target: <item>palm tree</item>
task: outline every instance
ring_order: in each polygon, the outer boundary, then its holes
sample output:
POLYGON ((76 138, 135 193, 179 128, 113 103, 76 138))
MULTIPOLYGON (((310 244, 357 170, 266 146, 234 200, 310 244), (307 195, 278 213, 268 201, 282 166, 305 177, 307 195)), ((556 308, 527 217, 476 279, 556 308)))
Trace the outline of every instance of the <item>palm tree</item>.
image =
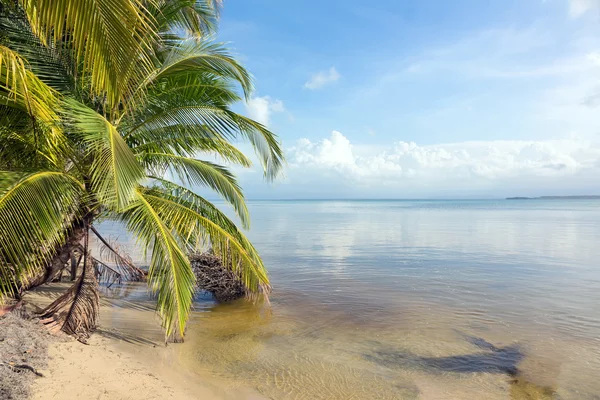
MULTIPOLYGON (((207 244, 240 276, 247 288, 255 293, 270 287, 265 267, 257 252, 234 222, 192 188, 203 185, 215 191, 232 206, 245 229, 249 226, 249 216, 242 191, 231 171, 217 161, 248 167, 252 162, 234 146, 238 138, 250 141, 269 181, 280 172, 284 158, 276 136, 262 125, 231 110, 231 105, 241 100, 237 86, 247 99, 253 89, 250 75, 221 44, 211 41, 220 2, 205 0, 0 0, 0 295, 15 295, 21 290, 53 279, 75 253, 83 255, 82 273, 72 288, 45 311, 46 321, 70 333, 84 335, 94 327, 97 310, 97 283, 87 247, 89 231, 100 218, 121 221, 151 253, 147 282, 154 292, 167 336, 183 335, 193 296, 195 281, 187 254, 207 244), (217 156, 216 162, 201 156, 217 156)), ((134 276, 140 271, 115 252, 121 269, 134 276)))

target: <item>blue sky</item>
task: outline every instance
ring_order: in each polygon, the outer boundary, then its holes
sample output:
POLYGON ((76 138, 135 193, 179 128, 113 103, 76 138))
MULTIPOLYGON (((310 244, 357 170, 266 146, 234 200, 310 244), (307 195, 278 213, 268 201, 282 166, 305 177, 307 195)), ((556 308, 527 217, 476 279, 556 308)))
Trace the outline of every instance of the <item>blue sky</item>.
POLYGON ((263 184, 258 170, 240 172, 240 178, 249 198, 482 197, 577 193, 599 193, 600 140, 600 0, 381 0, 376 2, 325 0, 318 1, 230 0, 224 3, 219 40, 228 42, 256 78, 256 94, 241 110, 265 123, 282 138, 289 164, 284 177, 273 185, 263 184))

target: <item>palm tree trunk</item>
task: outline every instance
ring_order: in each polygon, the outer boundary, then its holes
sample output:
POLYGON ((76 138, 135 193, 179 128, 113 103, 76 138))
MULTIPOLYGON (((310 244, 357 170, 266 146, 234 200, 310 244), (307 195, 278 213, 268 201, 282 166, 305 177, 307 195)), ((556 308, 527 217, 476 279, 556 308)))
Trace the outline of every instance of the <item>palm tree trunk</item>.
POLYGON ((86 227, 89 223, 85 217, 85 220, 79 220, 74 223, 71 228, 66 242, 55 251, 54 255, 43 271, 35 278, 28 283, 23 289, 25 290, 29 290, 52 280, 55 279, 64 268, 69 261, 74 250, 80 247, 83 239, 86 233, 86 227))
POLYGON ((73 251, 71 255, 71 262, 70 279, 71 281, 75 281, 77 273, 77 268, 79 264, 80 260, 77 256, 75 252, 73 251))

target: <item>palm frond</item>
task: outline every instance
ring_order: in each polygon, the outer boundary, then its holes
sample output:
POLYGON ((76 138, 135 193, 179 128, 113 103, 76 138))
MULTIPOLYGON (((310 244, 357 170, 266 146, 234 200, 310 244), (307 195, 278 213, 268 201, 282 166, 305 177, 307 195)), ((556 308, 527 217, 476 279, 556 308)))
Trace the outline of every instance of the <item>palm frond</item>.
POLYGON ((129 131, 125 139, 129 140, 131 135, 140 138, 149 138, 158 136, 158 132, 168 131, 182 135, 202 135, 206 138, 216 137, 220 139, 228 140, 240 137, 246 138, 253 147, 260 160, 265 176, 269 180, 273 180, 280 174, 283 167, 284 159, 283 150, 275 134, 259 123, 225 108, 203 104, 176 104, 171 103, 169 107, 163 109, 152 115, 129 131))
POLYGON ((222 198, 230 203, 245 226, 249 226, 249 214, 242 191, 237 182, 234 176, 227 168, 211 162, 165 153, 144 153, 140 157, 141 163, 145 165, 151 176, 160 176, 169 171, 173 171, 181 181, 189 185, 199 185, 208 187, 218 193, 222 198))
MULTIPOLYGON (((113 263, 116 269, 115 273, 119 273, 119 280, 124 278, 128 281, 140 281, 145 280, 146 272, 135 266, 130 256, 123 251, 116 240, 111 241, 106 239, 99 233, 95 227, 91 226, 90 229, 100 241, 103 245, 100 249, 100 254, 103 259, 113 263)), ((110 267, 106 266, 105 269, 110 267)))
MULTIPOLYGON (((237 239, 244 241, 242 232, 238 228, 234 222, 221 211, 214 204, 185 186, 180 185, 166 179, 153 176, 149 176, 155 183, 150 188, 164 193, 169 196, 179 198, 187 207, 192 209, 211 220, 237 239)), ((193 248, 192 251, 197 251, 197 248, 193 248)))
POLYGON ((174 196, 166 191, 152 189, 145 191, 144 196, 150 205, 167 225, 176 232, 181 241, 191 247, 203 239, 208 240, 214 253, 223 259, 223 264, 231 267, 233 271, 239 274, 242 281, 248 290, 256 293, 262 290, 266 292, 270 289, 269 280, 264 265, 257 251, 239 230, 235 229, 235 225, 231 222, 223 224, 223 215, 215 212, 214 207, 207 207, 206 203, 188 201, 181 197, 174 196), (213 220, 216 215, 218 219, 213 220))
POLYGON ((204 137, 197 137, 200 135, 189 135, 185 132, 174 131, 176 132, 164 132, 167 139, 151 141, 138 145, 133 146, 132 150, 135 154, 140 155, 147 153, 166 153, 174 155, 179 155, 194 156, 201 152, 206 154, 215 156, 223 160, 233 164, 248 168, 252 165, 251 160, 247 157, 237 148, 227 141, 216 136, 212 139, 204 137))
POLYGON ((249 140, 256 152, 262 164, 265 177, 268 181, 272 181, 280 175, 284 166, 285 159, 283 149, 276 135, 263 125, 247 117, 231 112, 229 112, 229 116, 235 121, 241 134, 249 140))
POLYGON ((181 74, 197 73, 208 74, 224 79, 239 83, 246 97, 249 97, 253 90, 253 79, 250 73, 234 58, 230 55, 225 47, 219 43, 214 43, 207 40, 198 41, 194 40, 187 40, 177 46, 172 48, 162 64, 161 68, 155 72, 151 79, 146 82, 146 88, 152 83, 170 77, 175 77, 181 74))
POLYGON ((128 92, 130 83, 133 78, 142 76, 151 69, 151 47, 157 37, 154 24, 146 10, 146 0, 19 0, 26 14, 34 33, 45 43, 62 43, 73 48, 76 58, 83 62, 83 72, 89 74, 93 91, 106 94, 110 110, 115 108, 128 92))
MULTIPOLYGON (((58 298, 40 313, 41 321, 50 329, 56 331, 61 330, 68 334, 76 336, 80 340, 84 342, 96 328, 99 310, 99 299, 98 286, 91 258, 84 263, 81 275, 71 288, 64 294, 58 298)), ((84 256, 89 258, 89 255, 84 256)))
POLYGON ((4 105, 22 109, 32 116, 49 125, 54 125, 58 119, 57 111, 58 105, 58 93, 45 84, 32 72, 27 68, 26 63, 21 56, 9 48, 4 46, 0 46, 0 100, 4 105))
POLYGON ((151 13, 155 16, 159 32, 166 34, 173 34, 173 32, 183 31, 186 37, 200 38, 213 33, 216 31, 221 1, 207 0, 170 0, 166 1, 162 1, 156 12, 151 13))
POLYGON ((74 92, 74 73, 75 68, 70 50, 54 46, 51 42, 44 45, 33 32, 25 14, 20 8, 14 9, 6 7, 0 11, 0 39, 8 47, 15 51, 26 61, 29 68, 40 80, 63 95, 74 92))
POLYGON ((152 253, 148 276, 148 283, 150 287, 157 296, 157 310, 162 319, 167 338, 177 331, 182 337, 191 307, 195 286, 195 278, 188 258, 177 242, 166 222, 157 212, 145 197, 141 188, 136 194, 136 201, 119 217, 126 223, 129 230, 136 235, 143 246, 152 248, 152 253))
POLYGON ((50 251, 63 243, 72 219, 78 215, 84 191, 83 185, 72 177, 61 172, 44 171, 27 174, 6 172, 0 172, 0 242, 0 294, 12 294, 15 284, 22 284, 41 270, 54 254, 50 251))
POLYGON ((142 166, 138 163, 136 158, 115 127, 104 117, 93 110, 73 100, 66 102, 68 111, 67 117, 73 122, 81 138, 87 145, 87 151, 92 160, 90 169, 92 189, 103 204, 114 209, 123 209, 135 196, 135 188, 145 176, 142 166))

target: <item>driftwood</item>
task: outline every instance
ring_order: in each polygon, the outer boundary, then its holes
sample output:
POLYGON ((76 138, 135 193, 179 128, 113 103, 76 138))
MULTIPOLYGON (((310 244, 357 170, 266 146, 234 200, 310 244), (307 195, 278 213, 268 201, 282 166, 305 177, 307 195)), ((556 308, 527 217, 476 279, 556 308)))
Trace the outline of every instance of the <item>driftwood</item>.
POLYGON ((192 268, 196 277, 198 290, 211 293, 218 302, 225 302, 234 300, 246 296, 247 290, 237 274, 223 266, 220 258, 214 254, 208 253, 192 254, 190 257, 192 268))

